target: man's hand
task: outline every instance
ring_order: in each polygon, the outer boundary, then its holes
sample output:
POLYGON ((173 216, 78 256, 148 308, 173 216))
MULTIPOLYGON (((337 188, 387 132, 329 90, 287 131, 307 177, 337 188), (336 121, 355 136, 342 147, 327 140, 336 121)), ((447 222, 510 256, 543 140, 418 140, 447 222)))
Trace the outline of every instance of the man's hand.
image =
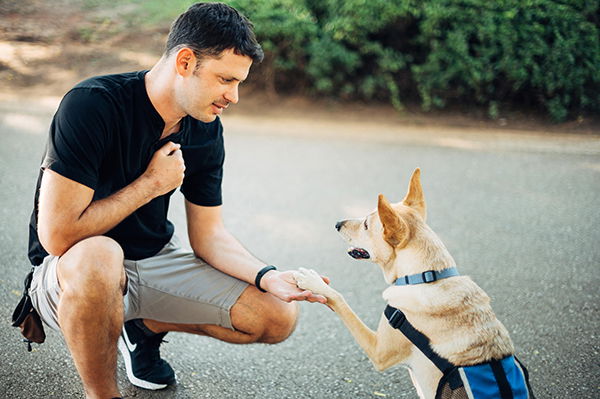
MULTIPOLYGON (((273 270, 268 272, 264 276, 261 281, 261 287, 285 302, 298 301, 305 300, 311 302, 318 302, 324 304, 328 301, 324 296, 314 294, 308 290, 303 290, 297 287, 294 277, 294 271, 287 271, 281 272, 273 270)), ((326 284, 330 282, 329 278, 322 276, 321 277, 326 284)))
POLYGON ((157 197, 166 193, 178 187, 183 183, 185 167, 180 145, 168 141, 163 147, 156 151, 143 175, 148 181, 157 197))

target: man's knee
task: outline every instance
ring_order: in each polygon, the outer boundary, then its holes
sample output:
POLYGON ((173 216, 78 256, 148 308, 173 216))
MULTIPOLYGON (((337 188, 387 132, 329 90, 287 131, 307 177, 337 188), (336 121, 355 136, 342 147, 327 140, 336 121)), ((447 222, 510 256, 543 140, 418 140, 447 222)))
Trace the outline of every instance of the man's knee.
POLYGON ((88 294, 90 291, 112 289, 115 285, 121 287, 125 282, 125 274, 123 264, 124 257, 122 249, 118 243, 109 237, 101 236, 96 236, 82 240, 67 251, 60 259, 58 265, 58 273, 59 283, 63 290, 85 290, 88 294))
POLYGON ((286 303, 272 295, 262 293, 253 286, 249 286, 238 299, 236 303, 231 309, 231 317, 232 323, 236 331, 244 333, 246 337, 246 343, 258 342, 272 344, 282 342, 291 335, 295 328, 299 313, 299 307, 296 302, 286 303))
POLYGON ((279 306, 273 307, 271 313, 268 317, 270 321, 265 327, 266 328, 259 342, 273 344, 279 343, 287 339, 294 331, 298 320, 299 312, 299 306, 297 302, 287 303, 280 301, 279 306))

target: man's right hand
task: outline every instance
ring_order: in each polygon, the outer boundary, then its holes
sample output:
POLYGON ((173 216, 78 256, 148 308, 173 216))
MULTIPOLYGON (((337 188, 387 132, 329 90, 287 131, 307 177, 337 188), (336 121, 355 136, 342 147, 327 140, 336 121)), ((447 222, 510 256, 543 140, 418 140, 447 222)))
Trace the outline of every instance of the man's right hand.
POLYGON ((168 141, 165 145, 155 152, 143 176, 149 181, 156 197, 165 194, 181 185, 183 181, 184 177, 185 166, 183 156, 180 148, 180 144, 176 144, 168 141))

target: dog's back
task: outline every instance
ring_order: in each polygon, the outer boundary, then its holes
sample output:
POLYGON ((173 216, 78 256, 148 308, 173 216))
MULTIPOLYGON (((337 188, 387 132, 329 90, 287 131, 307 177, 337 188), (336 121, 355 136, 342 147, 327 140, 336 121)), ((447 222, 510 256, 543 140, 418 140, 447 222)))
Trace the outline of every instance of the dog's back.
POLYGON ((490 306, 490 297, 470 278, 464 275, 430 284, 401 287, 391 287, 385 290, 383 296, 390 305, 403 311, 410 322, 430 339, 433 350, 454 364, 462 366, 475 364, 494 359, 500 359, 515 352, 508 332, 504 326, 496 317, 490 306))

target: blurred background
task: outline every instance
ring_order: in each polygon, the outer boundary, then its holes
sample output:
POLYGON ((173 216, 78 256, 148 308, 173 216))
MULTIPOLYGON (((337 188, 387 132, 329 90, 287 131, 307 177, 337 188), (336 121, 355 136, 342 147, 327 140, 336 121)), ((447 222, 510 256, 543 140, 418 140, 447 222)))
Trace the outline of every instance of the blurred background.
MULTIPOLYGON (((600 2, 585 0, 420 1, 414 0, 231 0, 226 2, 240 10, 254 22, 256 33, 265 50, 266 59, 251 72, 244 95, 259 96, 260 101, 279 106, 287 104, 293 109, 303 104, 317 104, 319 109, 345 111, 350 104, 366 111, 370 108, 396 110, 394 117, 402 120, 457 124, 487 124, 518 128, 566 129, 587 132, 595 130, 600 109, 600 2)), ((62 94, 75 82, 91 75, 150 67, 161 53, 170 22, 193 2, 188 0, 44 0, 0 0, 0 89, 62 94)))

